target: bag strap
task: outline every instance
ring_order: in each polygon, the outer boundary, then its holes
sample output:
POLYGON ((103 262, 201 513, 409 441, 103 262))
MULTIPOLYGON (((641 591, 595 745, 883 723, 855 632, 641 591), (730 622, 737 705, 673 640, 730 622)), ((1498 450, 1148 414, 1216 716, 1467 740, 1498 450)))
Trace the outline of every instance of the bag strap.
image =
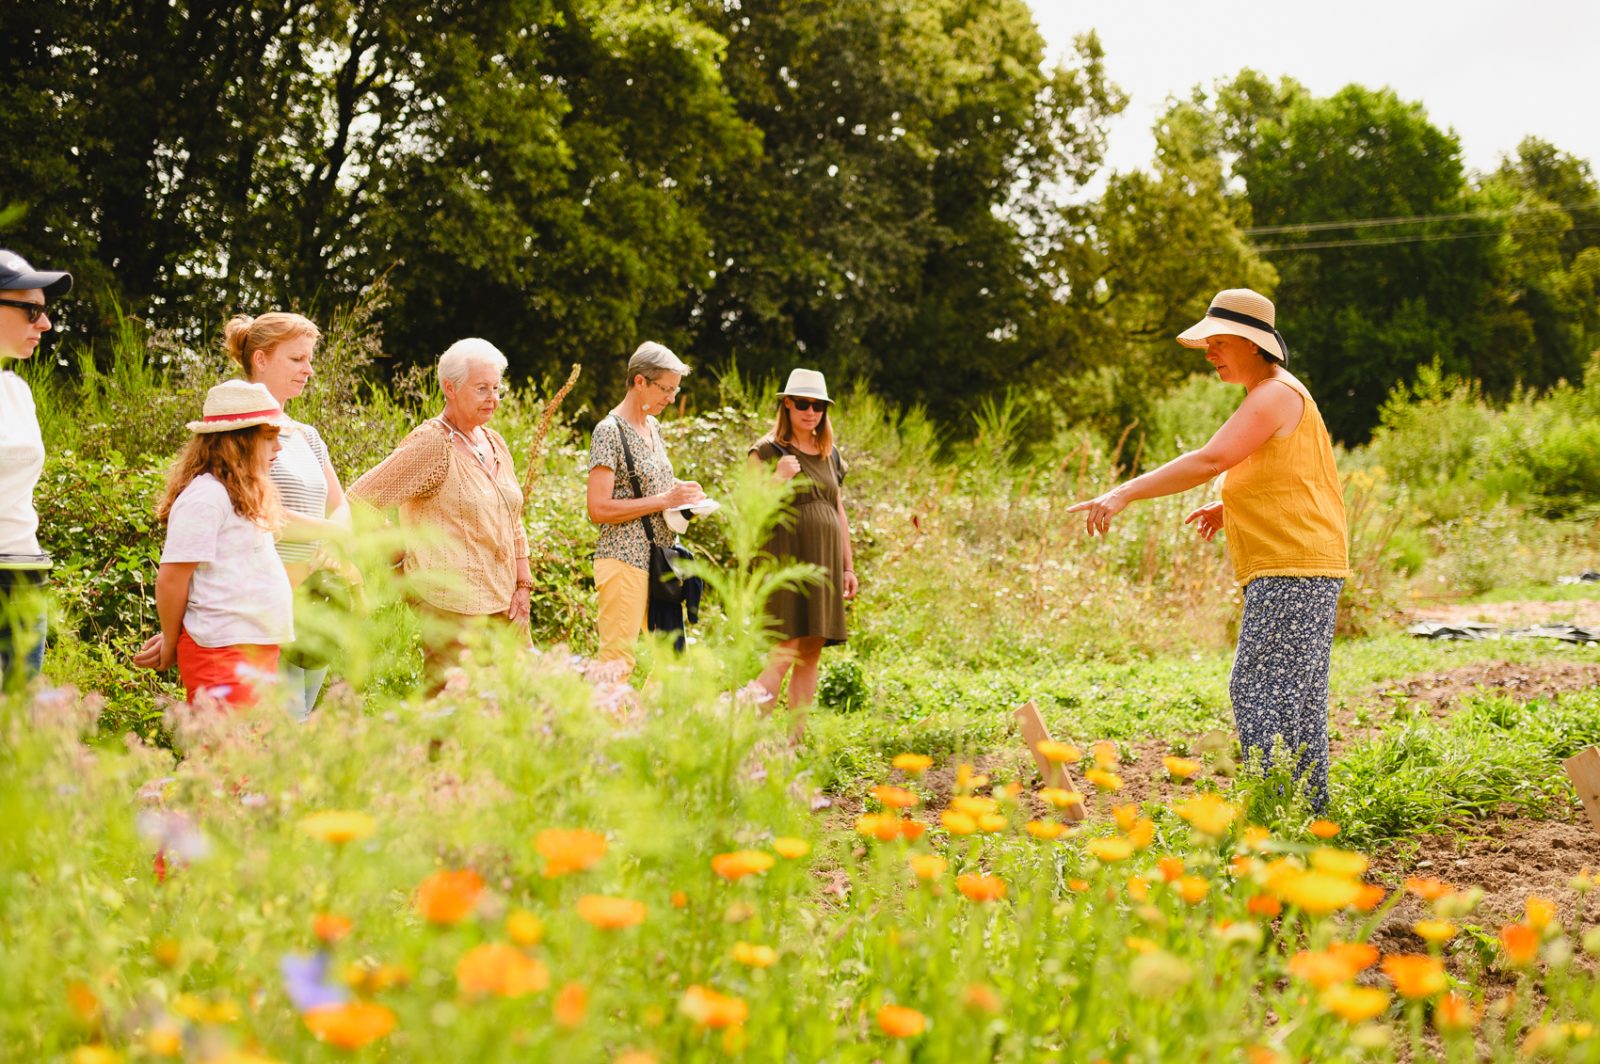
MULTIPOLYGON (((626 470, 635 499, 645 498, 640 480, 635 469, 632 453, 627 438, 627 429, 618 415, 613 414, 612 418, 616 422, 626 470)), ((639 518, 648 545, 654 549, 656 545, 648 513, 639 518)))

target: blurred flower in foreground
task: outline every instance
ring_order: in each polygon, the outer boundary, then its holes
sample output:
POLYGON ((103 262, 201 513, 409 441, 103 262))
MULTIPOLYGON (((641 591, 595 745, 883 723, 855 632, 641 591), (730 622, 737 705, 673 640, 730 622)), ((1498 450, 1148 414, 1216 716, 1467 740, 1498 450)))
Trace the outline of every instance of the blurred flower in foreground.
POLYGON ((907 1007, 895 1005, 885 1005, 879 1009, 876 1015, 876 1024, 885 1034, 895 1038, 906 1038, 920 1036, 927 1028, 927 1017, 917 1010, 907 1007))
POLYGON ((749 1016, 748 1004, 740 998, 724 995, 708 987, 695 984, 689 986, 681 996, 678 1007, 680 1012, 698 1025, 713 1029, 723 1029, 743 1024, 749 1016))
POLYGON ((326 913, 318 913, 313 916, 312 927, 314 935, 325 944, 332 945, 347 936, 353 927, 353 921, 349 918, 338 914, 326 913))
POLYGON ((548 829, 539 832, 535 840, 535 849, 547 862, 542 874, 546 878, 554 878, 588 869, 600 860, 607 851, 607 841, 604 835, 587 830, 548 829))
POLYGON ((914 793, 906 789, 885 784, 874 787, 871 793, 885 808, 903 809, 912 808, 919 804, 920 798, 914 793))
POLYGON ((948 861, 944 857, 930 854, 919 854, 910 857, 910 864, 915 875, 919 878, 925 880, 935 879, 942 875, 948 866, 948 861))
POLYGON ((330 957, 325 953, 319 952, 308 956, 301 954, 287 954, 279 961, 287 995, 297 1011, 305 1012, 315 1008, 346 1002, 349 997, 347 990, 329 979, 330 957))
POLYGON ((342 1004, 324 1006, 307 1011, 303 1017, 306 1025, 318 1038, 344 1049, 358 1049, 387 1036, 396 1026, 396 1016, 390 1008, 371 1002, 355 1001, 342 1004))
POLYGON ((730 955, 735 962, 752 968, 767 968, 776 964, 779 958, 776 950, 769 946, 739 941, 734 944, 730 955))
POLYGON ((418 913, 431 923, 449 925, 460 923, 472 913, 484 888, 484 881, 476 871, 469 869, 440 871, 429 876, 418 887, 415 898, 415 906, 418 913))
POLYGON ((181 812, 146 809, 138 814, 136 822, 139 833, 146 841, 151 843, 169 860, 175 859, 185 863, 193 863, 204 859, 212 853, 210 841, 189 816, 181 812))
POLYGON ((1341 829, 1339 825, 1326 819, 1318 819, 1312 821, 1308 826, 1307 831, 1318 839, 1328 839, 1338 835, 1341 829))
POLYGON ((804 856, 810 852, 811 846, 806 840, 794 837, 779 836, 773 839, 772 848, 779 856, 793 860, 804 856))
POLYGON ((970 874, 957 877, 956 884, 959 891, 970 900, 981 903, 1003 899, 1007 893, 1007 883, 999 877, 970 874))
POLYGON ((376 820, 365 812, 345 811, 321 811, 302 818, 298 824, 298 829, 304 834, 336 845, 340 845, 368 838, 376 832, 376 820))
POLYGON ((552 1006, 553 1018, 558 1026, 571 1029, 581 1024, 587 1012, 589 992, 581 983, 571 982, 564 985, 558 993, 552 1006))
POLYGON ((1163 765, 1170 777, 1179 782, 1185 781, 1199 773, 1204 768, 1200 762, 1189 759, 1171 756, 1163 757, 1163 765))
POLYGON ((903 753, 895 756, 892 762, 893 767, 910 776, 919 776, 927 770, 933 764, 933 759, 925 755, 910 753, 903 753))
POLYGON ((550 977, 544 962, 529 957, 514 947, 501 943, 485 943, 473 948, 461 957, 455 968, 456 979, 463 991, 512 998, 542 991, 549 987, 550 977))
POLYGON ((529 947, 539 944, 544 934, 544 922, 539 916, 525 909, 518 909, 511 912, 506 919, 506 930, 509 937, 519 946, 529 947))
POLYGON ((1404 954, 1393 954, 1383 958, 1381 966, 1402 996, 1412 999, 1418 999, 1430 997, 1444 990, 1447 982, 1442 963, 1438 958, 1420 955, 1404 954))
POLYGON ((1513 923, 1504 926, 1499 933, 1500 942, 1506 958, 1512 966, 1521 967, 1532 963, 1538 953, 1539 935, 1532 927, 1522 923, 1513 923))
POLYGON ((1354 1024, 1368 1021, 1384 1013, 1388 1007, 1390 999, 1388 993, 1379 988, 1354 986, 1341 984, 1329 988, 1322 993, 1321 1000, 1324 1007, 1347 1022, 1354 1024))
POLYGON ((579 917, 597 928, 612 930, 630 927, 642 923, 647 915, 647 908, 643 902, 632 899, 591 895, 586 895, 578 899, 576 908, 579 917))
POLYGON ((737 880, 746 876, 763 873, 773 866, 775 859, 771 854, 754 850, 742 850, 715 855, 711 862, 714 872, 719 876, 730 881, 737 880))
POLYGON ((1225 833, 1237 815, 1238 808, 1211 792, 1184 801, 1174 806, 1174 810, 1197 831, 1209 836, 1218 837, 1225 833))

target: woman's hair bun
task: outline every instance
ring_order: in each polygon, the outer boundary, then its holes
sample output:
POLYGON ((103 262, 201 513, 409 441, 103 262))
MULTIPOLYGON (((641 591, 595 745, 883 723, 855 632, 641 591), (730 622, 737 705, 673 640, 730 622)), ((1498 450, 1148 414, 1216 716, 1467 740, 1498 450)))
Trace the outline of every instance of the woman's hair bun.
POLYGON ((247 346, 250 329, 256 320, 252 315, 238 314, 231 318, 224 327, 224 347, 227 354, 240 365, 248 377, 251 371, 247 346))

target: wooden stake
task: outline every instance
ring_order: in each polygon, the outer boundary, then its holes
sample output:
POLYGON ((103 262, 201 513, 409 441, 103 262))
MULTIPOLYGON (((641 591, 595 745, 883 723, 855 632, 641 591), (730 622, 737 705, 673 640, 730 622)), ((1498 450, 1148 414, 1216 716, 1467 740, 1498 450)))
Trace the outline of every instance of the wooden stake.
MULTIPOLYGON (((1040 715, 1034 702, 1030 700, 1015 710, 1014 715, 1020 725, 1025 742, 1032 753, 1045 785, 1078 793, 1078 788, 1068 768, 1063 764, 1052 761, 1039 750, 1039 742, 1051 740, 1051 736, 1040 715)), ((1088 814, 1080 801, 1063 807, 1061 812, 1064 819, 1075 822, 1085 820, 1088 814)))
POLYGON ((1580 752, 1564 762, 1564 768, 1586 810, 1592 825, 1600 831, 1600 747, 1591 747, 1580 752))

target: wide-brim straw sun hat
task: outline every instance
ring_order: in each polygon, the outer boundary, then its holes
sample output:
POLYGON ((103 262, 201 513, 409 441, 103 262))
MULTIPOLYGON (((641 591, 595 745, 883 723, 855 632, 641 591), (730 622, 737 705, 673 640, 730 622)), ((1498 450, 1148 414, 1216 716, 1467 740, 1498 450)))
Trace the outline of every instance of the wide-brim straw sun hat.
POLYGON ((202 420, 188 422, 187 429, 196 434, 232 431, 263 425, 274 425, 280 428, 287 428, 289 423, 277 401, 265 385, 236 379, 223 382, 209 389, 204 402, 202 420))
POLYGON ((1216 335, 1236 335, 1250 340, 1286 364, 1289 351, 1287 343, 1275 326, 1275 307, 1271 300, 1253 290, 1240 288, 1220 291, 1212 300, 1205 318, 1179 335, 1178 342, 1188 347, 1204 348, 1208 337, 1216 335))
POLYGON ((818 400, 831 404, 833 402, 828 394, 824 375, 819 371, 798 368, 792 370, 784 387, 778 394, 778 398, 806 398, 818 400))

